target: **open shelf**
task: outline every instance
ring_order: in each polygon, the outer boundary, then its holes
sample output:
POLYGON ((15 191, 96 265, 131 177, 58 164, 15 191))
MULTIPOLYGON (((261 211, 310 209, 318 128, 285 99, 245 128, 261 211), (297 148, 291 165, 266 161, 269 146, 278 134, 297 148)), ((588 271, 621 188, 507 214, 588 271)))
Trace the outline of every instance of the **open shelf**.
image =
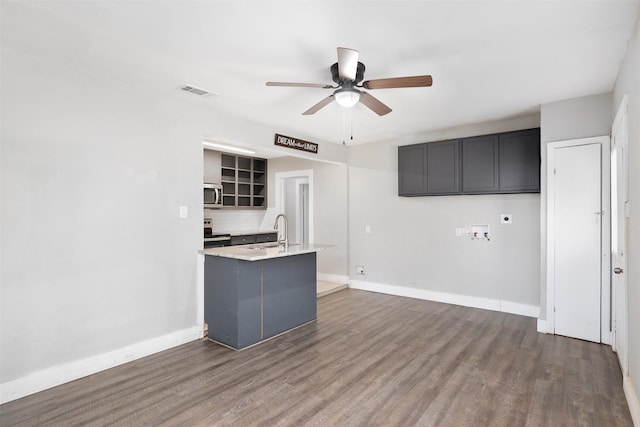
POLYGON ((221 181, 223 188, 223 207, 228 208, 247 208, 266 209, 267 202, 266 197, 267 192, 266 188, 267 178, 267 160, 263 159, 232 155, 223 153, 221 156, 221 181))

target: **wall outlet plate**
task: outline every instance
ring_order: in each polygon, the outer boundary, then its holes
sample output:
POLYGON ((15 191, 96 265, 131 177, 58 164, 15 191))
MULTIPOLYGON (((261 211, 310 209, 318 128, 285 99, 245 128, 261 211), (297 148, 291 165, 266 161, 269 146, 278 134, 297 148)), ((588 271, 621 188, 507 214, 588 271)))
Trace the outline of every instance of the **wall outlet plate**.
POLYGON ((501 223, 504 224, 512 224, 512 221, 513 219, 511 214, 501 214, 501 223))
POLYGON ((360 275, 364 275, 365 274, 364 270, 364 266, 357 265, 356 268, 356 274, 360 275))

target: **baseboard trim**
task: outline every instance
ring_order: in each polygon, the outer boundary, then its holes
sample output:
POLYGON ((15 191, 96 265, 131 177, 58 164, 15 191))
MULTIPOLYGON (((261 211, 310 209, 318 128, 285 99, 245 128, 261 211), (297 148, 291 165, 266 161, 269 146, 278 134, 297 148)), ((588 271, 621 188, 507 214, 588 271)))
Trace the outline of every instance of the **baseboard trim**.
POLYGON ((640 406, 639 399, 630 376, 627 375, 623 377, 623 388, 628 405, 634 425, 635 426, 640 427, 640 406))
POLYGON ((317 280, 332 282, 334 283, 347 284, 349 283, 349 277, 344 275, 340 275, 324 273, 317 273, 317 280))
POLYGON ((159 337, 137 343, 99 355, 61 365, 56 366, 32 373, 24 377, 0 384, 0 404, 9 402, 98 372, 141 358, 203 337, 202 326, 196 326, 159 337))
POLYGON ((548 323, 547 321, 542 319, 538 319, 537 322, 537 332, 542 333, 549 333, 548 328, 548 323))
POLYGON ((407 287, 354 280, 349 281, 350 288, 407 297, 451 304, 469 307, 478 308, 537 318, 540 311, 539 307, 515 302, 448 293, 407 287))

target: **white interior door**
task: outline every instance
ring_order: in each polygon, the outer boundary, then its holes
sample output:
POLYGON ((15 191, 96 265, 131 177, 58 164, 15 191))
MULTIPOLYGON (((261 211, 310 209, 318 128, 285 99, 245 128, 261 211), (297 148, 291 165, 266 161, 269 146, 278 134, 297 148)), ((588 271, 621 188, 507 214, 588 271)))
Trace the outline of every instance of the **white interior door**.
POLYGON ((626 237, 628 196, 627 191, 627 165, 626 160, 627 130, 626 97, 617 113, 612 132, 611 163, 611 202, 612 214, 611 233, 612 279, 612 297, 613 347, 617 354, 623 375, 628 375, 627 328, 627 301, 626 264, 626 237))
POLYGON ((553 158, 553 179, 551 183, 554 187, 553 212, 553 228, 554 333, 596 342, 601 342, 601 242, 602 234, 601 175, 601 144, 593 143, 555 148, 553 158))

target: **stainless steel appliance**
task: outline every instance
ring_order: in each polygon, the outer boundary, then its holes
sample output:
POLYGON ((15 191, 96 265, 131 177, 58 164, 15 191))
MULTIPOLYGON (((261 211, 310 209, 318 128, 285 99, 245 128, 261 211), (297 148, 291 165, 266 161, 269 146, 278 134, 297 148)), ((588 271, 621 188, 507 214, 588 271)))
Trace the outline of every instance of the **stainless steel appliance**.
POLYGON ((210 209, 215 208, 220 208, 222 205, 222 185, 220 184, 204 183, 204 208, 210 209))
POLYGON ((204 248, 228 246, 230 243, 231 238, 230 234, 218 233, 214 233, 212 226, 213 222, 211 218, 204 218, 204 248))

